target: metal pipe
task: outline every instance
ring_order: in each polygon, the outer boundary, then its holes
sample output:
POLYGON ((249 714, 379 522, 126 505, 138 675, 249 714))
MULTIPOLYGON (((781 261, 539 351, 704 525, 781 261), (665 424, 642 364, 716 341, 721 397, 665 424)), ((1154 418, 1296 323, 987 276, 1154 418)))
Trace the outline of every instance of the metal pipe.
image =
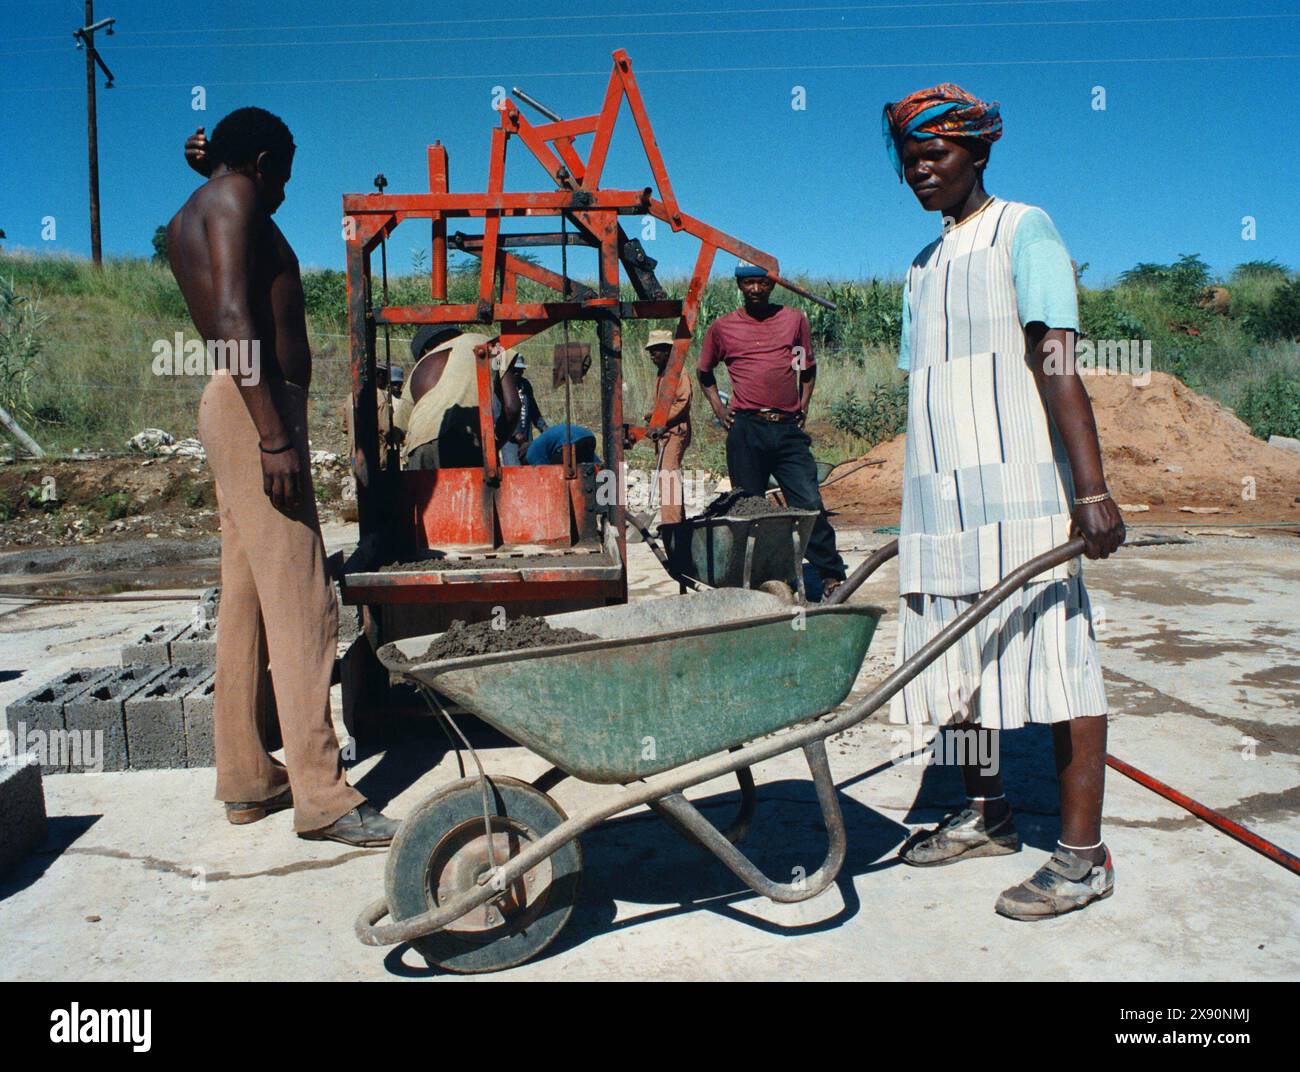
POLYGON ((1112 755, 1108 754, 1106 758, 1107 765, 1182 808, 1216 828, 1279 864, 1294 874, 1300 874, 1300 858, 1241 825, 1112 755))
POLYGON ((26 449, 33 457, 39 459, 45 457, 44 452, 37 442, 30 436, 4 408, 0 406, 0 423, 12 434, 22 447, 26 449))
POLYGON ((527 104, 548 119, 554 122, 561 122, 562 120, 558 114, 549 109, 518 87, 512 87, 512 94, 522 102, 527 104))

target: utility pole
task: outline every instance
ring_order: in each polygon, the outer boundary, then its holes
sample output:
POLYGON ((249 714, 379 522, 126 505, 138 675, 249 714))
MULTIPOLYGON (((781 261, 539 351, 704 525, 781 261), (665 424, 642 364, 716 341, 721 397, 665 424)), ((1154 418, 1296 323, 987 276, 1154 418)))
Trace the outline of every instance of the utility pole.
POLYGON ((94 23, 93 0, 85 0, 85 25, 72 33, 77 47, 85 50, 86 58, 88 162, 89 166, 89 195, 92 259, 97 268, 102 267, 96 101, 95 66, 99 66, 106 76, 105 89, 113 88, 113 75, 104 63, 94 45, 94 33, 102 28, 109 36, 113 35, 115 19, 109 18, 94 23))

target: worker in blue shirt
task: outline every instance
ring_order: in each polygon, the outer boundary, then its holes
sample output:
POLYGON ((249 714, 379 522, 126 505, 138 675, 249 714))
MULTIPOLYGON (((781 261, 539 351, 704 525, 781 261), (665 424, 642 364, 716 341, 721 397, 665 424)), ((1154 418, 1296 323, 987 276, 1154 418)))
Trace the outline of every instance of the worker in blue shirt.
POLYGON ((534 465, 559 464, 563 461, 563 447, 566 441, 573 441, 576 462, 601 464, 596 454, 596 432, 577 424, 556 424, 549 427, 530 443, 521 448, 521 463, 534 465))

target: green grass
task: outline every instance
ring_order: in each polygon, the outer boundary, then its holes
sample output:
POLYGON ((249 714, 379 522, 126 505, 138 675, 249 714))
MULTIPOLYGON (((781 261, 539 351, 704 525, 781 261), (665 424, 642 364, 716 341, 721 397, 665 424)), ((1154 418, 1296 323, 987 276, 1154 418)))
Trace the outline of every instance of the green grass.
MULTIPOLYGON (((111 258, 100 272, 76 258, 0 253, 0 275, 30 309, 20 324, 16 305, 0 306, 0 343, 25 364, 26 425, 47 450, 58 454, 74 448, 124 450, 128 437, 145 427, 161 427, 179 438, 193 436, 202 378, 154 376, 151 365, 154 341, 194 332, 167 266, 147 259, 111 258)), ((1107 288, 1080 289, 1083 330, 1095 338, 1152 339, 1155 368, 1177 375, 1193 387, 1236 409, 1256 428, 1300 436, 1300 419, 1287 384, 1300 383, 1300 282, 1280 264, 1245 265, 1225 282, 1233 294, 1229 316, 1215 316, 1194 303, 1200 287, 1215 280, 1194 256, 1168 265, 1139 265, 1126 281, 1107 288)), ((811 420, 818 458, 835 461, 861 454, 896 421, 900 375, 894 368, 900 327, 901 281, 800 278, 798 282, 840 304, 834 313, 789 295, 782 297, 810 315, 819 370, 811 420)), ((310 397, 315 446, 338 450, 342 444, 341 403, 350 390, 344 277, 337 270, 304 272, 304 287, 315 366, 310 397)), ((652 402, 654 369, 640 349, 650 328, 672 324, 629 322, 624 325, 625 420, 638 424, 652 402)), ((543 413, 551 423, 565 419, 565 391, 552 386, 550 353, 564 333, 558 327, 521 345, 543 413)), ((697 390, 691 465, 724 471, 723 435, 697 390)), ((698 340, 710 321, 738 306, 733 280, 710 280, 702 298, 698 340)), ((599 374, 595 368, 572 392, 573 420, 592 426, 599 424, 599 374)), ((393 273, 388 291, 391 305, 428 301, 428 275, 393 273)), ((478 275, 462 268, 449 275, 449 300, 474 301, 478 275)), ((389 345, 394 363, 409 366, 408 330, 392 330, 389 345)), ((569 337, 596 345, 594 325, 574 323, 569 337)), ((554 295, 522 280, 519 299, 529 301, 554 295)), ((671 296, 682 297, 686 279, 663 281, 671 296)), ((632 463, 653 464, 648 447, 634 453, 632 463)), ((386 344, 381 331, 378 346, 382 361, 386 344)))

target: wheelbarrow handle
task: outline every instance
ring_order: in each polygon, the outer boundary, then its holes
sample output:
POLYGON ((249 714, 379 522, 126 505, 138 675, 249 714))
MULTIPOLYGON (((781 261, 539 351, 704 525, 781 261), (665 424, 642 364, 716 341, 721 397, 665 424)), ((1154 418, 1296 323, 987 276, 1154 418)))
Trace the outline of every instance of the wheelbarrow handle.
MULTIPOLYGON (((832 732, 839 732, 863 720, 887 702, 1010 596, 1039 575, 1080 555, 1086 546, 1083 538, 1076 536, 1065 543, 1032 558, 1006 575, 999 583, 984 593, 865 696, 846 711, 831 718, 832 732)), ((789 739, 794 743, 799 739, 793 734, 789 739)), ((876 554, 882 554, 890 549, 883 548, 876 554)))

